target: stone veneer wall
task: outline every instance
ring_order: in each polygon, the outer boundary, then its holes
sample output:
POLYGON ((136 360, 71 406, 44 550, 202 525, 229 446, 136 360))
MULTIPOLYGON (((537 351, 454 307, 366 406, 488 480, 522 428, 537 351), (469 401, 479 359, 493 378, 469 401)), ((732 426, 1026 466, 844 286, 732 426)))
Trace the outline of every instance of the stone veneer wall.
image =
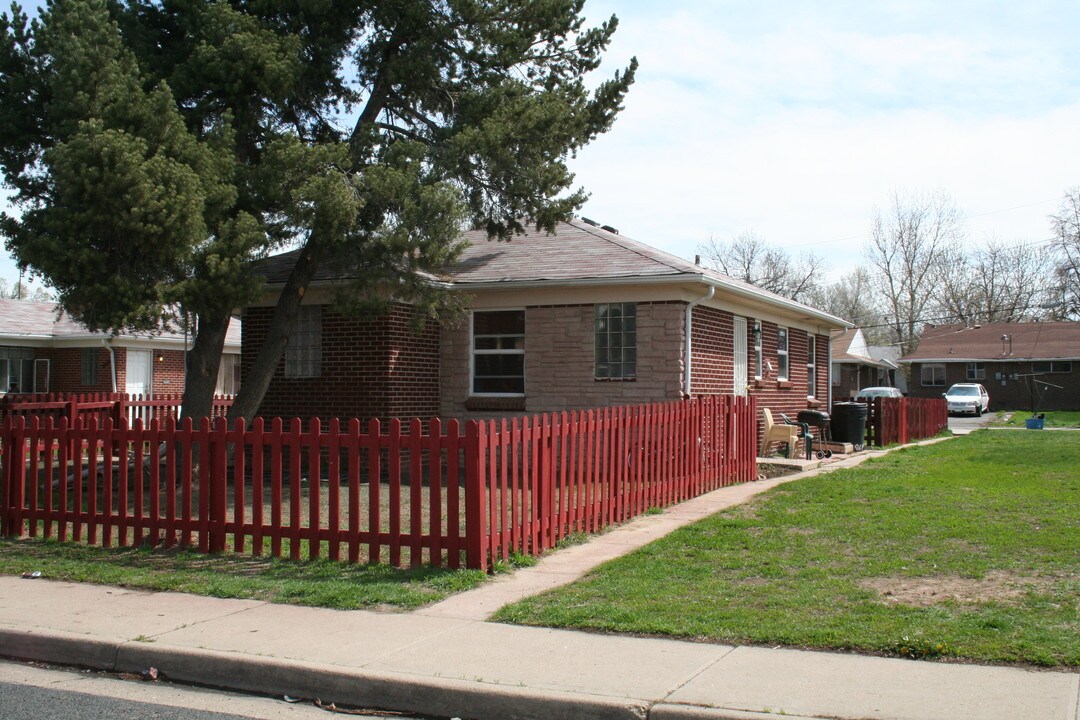
POLYGON ((637 303, 637 378, 633 380, 598 380, 594 378, 594 330, 595 308, 594 304, 526 307, 525 374, 526 396, 523 409, 519 406, 512 411, 498 410, 496 400, 475 411, 468 409, 470 370, 469 323, 443 329, 441 354, 442 390, 441 414, 445 417, 488 417, 558 411, 678 399, 681 395, 682 367, 682 331, 685 303, 677 302, 637 303))

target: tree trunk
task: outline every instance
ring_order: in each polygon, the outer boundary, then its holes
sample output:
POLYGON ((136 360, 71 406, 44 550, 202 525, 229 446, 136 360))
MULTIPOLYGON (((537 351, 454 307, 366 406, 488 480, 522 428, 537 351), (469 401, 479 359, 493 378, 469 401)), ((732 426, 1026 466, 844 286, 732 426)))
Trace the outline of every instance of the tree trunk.
POLYGON ((311 237, 302 250, 279 297, 264 341, 259 350, 249 374, 244 377, 240 390, 228 414, 229 422, 241 417, 249 423, 257 412, 269 387, 273 374, 279 363, 288 341, 288 336, 294 326, 304 294, 318 267, 318 258, 321 254, 318 241, 311 237))
POLYGON ((189 417, 197 424, 200 418, 211 416, 213 394, 216 386, 217 376, 230 317, 228 309, 213 314, 205 313, 199 316, 198 328, 192 348, 188 355, 188 364, 183 402, 181 410, 182 417, 189 417))

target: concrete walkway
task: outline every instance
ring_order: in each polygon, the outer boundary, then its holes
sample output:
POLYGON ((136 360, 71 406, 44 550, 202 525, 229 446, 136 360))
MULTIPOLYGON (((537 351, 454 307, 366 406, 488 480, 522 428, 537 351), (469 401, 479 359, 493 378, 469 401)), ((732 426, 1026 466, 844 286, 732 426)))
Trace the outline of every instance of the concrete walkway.
MULTIPOLYGON (((921 662, 831 653, 707 644, 512 626, 483 621, 504 603, 574 580, 589 569, 704 516, 807 473, 718 490, 657 515, 640 518, 587 543, 549 555, 537 565, 413 613, 347 612, 10 577, 0 577, 0 656, 134 673, 152 666, 172 680, 268 694, 315 698, 345 706, 398 710, 430 716, 501 720, 517 718, 649 718, 654 720, 804 718, 936 720, 956 718, 1080 720, 1080 673, 921 662)), ((850 466, 881 453, 873 452, 831 463, 810 473, 850 466)))

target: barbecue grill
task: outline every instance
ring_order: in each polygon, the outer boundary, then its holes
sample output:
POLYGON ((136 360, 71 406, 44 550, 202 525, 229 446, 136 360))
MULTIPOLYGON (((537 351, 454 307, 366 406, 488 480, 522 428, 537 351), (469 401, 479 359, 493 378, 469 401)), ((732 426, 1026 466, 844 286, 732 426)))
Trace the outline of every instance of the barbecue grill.
MULTIPOLYGON (((827 440, 831 439, 830 416, 827 412, 816 410, 809 409, 800 411, 797 415, 797 420, 794 424, 798 424, 801 428, 806 447, 806 456, 808 460, 815 456, 819 459, 832 456, 832 452, 828 448, 826 444, 827 440), (820 448, 815 451, 814 446, 814 435, 810 431, 810 427, 817 428, 820 448)), ((785 421, 791 423, 789 419, 784 417, 785 421)))

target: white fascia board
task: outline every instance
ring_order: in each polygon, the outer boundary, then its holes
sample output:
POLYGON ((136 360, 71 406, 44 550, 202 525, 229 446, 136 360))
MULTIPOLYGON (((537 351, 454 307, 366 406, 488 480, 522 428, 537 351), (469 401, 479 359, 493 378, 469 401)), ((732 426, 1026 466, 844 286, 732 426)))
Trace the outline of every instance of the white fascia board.
MULTIPOLYGON (((692 283, 714 287, 718 290, 781 310, 801 319, 820 322, 825 325, 839 329, 854 327, 850 322, 802 304, 761 291, 727 282, 701 273, 674 273, 662 275, 582 278, 572 279, 514 280, 475 282, 432 281, 436 286, 455 291, 515 290, 542 289, 556 287, 581 288, 609 286, 673 285, 692 283)), ((266 291, 260 304, 271 304, 283 288, 284 284, 265 285, 266 291)), ((341 281, 327 280, 310 283, 309 288, 331 288, 339 285, 341 281)))
POLYGON ((593 287, 619 285, 638 285, 695 283, 715 288, 720 291, 741 297, 795 314, 803 319, 817 321, 839 328, 854 327, 851 323, 835 316, 814 309, 799 303, 754 290, 700 274, 679 273, 670 275, 650 276, 632 276, 608 278, 588 278, 569 280, 498 281, 478 283, 450 283, 448 288, 464 290, 484 290, 518 288, 522 289, 556 287, 593 287))

